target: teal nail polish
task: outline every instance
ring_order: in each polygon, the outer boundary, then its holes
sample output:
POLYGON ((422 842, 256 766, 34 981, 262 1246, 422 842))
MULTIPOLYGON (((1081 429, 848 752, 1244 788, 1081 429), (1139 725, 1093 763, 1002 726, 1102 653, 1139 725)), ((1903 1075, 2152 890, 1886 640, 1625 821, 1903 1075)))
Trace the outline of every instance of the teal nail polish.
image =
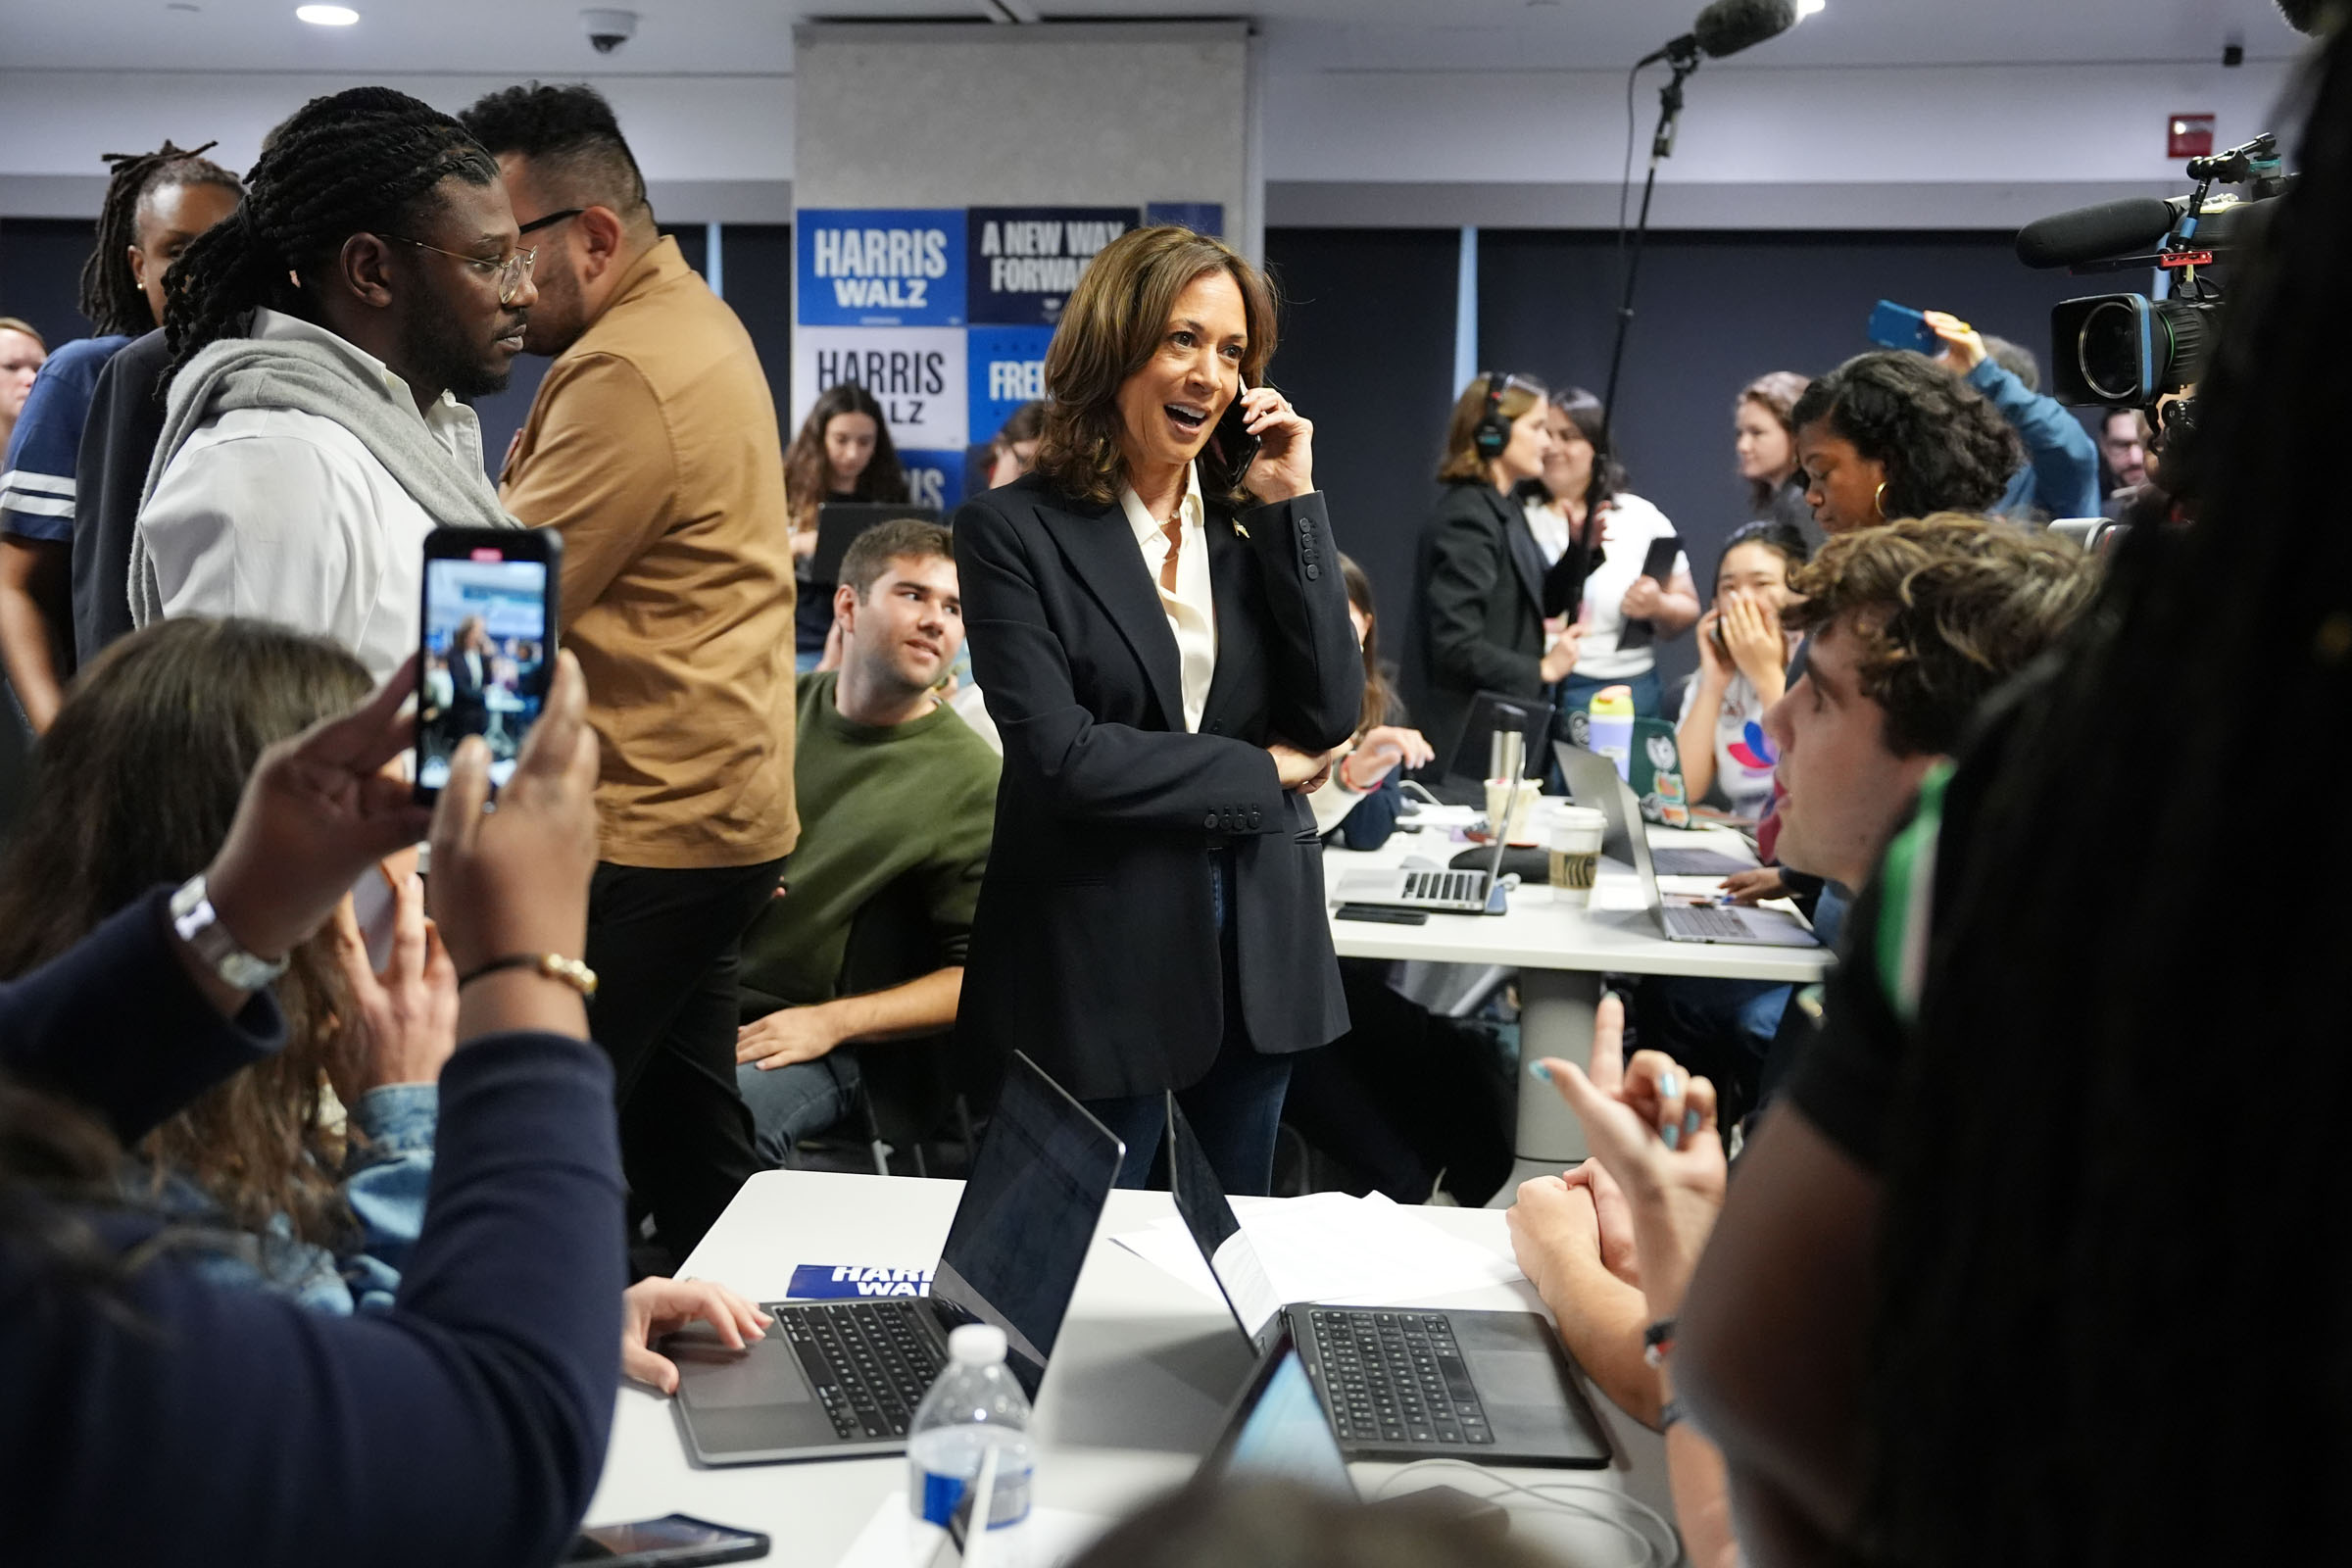
POLYGON ((1694 1108, 1687 1111, 1683 1126, 1683 1132, 1686 1137, 1693 1136, 1697 1133, 1700 1123, 1700 1115, 1694 1108))
POLYGON ((1680 1091, 1679 1079, 1673 1071, 1661 1073, 1658 1083, 1658 1094, 1661 1099, 1670 1100, 1677 1097, 1680 1091))
POLYGON ((1678 1150, 1681 1138, 1681 1130, 1678 1125, 1670 1123, 1661 1130, 1661 1139, 1670 1151, 1678 1150))
POLYGON ((1547 1066, 1542 1060, 1531 1064, 1528 1070, 1531 1076, 1541 1081, 1550 1082, 1552 1076, 1547 1066))

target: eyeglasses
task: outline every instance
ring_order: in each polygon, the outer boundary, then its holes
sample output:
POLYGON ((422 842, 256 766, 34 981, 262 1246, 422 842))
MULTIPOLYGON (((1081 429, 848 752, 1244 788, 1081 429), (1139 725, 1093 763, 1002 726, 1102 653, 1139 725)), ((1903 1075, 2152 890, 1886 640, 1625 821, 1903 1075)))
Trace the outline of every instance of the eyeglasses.
POLYGON ((551 226, 557 223, 582 215, 587 209, 564 209, 545 215, 519 226, 518 233, 529 234, 551 226))
POLYGON ((537 248, 518 250, 502 261, 493 261, 454 252, 401 235, 387 234, 381 236, 455 259, 497 277, 499 303, 503 306, 511 305, 533 269, 537 248))

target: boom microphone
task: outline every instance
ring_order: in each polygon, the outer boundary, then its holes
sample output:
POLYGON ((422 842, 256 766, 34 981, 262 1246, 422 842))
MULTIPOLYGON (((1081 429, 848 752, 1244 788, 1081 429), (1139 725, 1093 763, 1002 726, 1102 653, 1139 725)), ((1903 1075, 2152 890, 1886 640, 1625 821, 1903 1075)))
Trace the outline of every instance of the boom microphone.
POLYGON ((2185 201, 2143 197, 2120 199, 2055 215, 2029 223, 2018 232, 2015 244, 2018 259, 2029 268, 2048 269, 2103 260, 2156 244, 2166 236, 2185 207, 2185 201))
POLYGON ((1714 0, 1695 17, 1691 31, 1645 57, 1640 65, 1679 56, 1687 57, 1694 53, 1720 60, 1769 39, 1793 26, 1797 20, 1795 0, 1714 0))

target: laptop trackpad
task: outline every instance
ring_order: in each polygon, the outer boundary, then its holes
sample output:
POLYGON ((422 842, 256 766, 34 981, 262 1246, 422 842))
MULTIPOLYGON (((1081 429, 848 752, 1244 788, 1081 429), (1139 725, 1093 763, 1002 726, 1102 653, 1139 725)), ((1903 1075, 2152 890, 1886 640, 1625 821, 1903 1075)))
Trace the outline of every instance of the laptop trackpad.
POLYGON ((790 1343, 775 1333, 742 1351, 728 1349, 707 1331, 684 1331, 663 1340, 659 1348, 678 1366, 681 1378, 677 1398, 697 1408, 715 1409, 786 1405, 811 1402, 814 1396, 790 1343))
POLYGON ((1571 1465, 1598 1466, 1607 1464, 1612 1450, 1604 1430, 1584 1396, 1546 1318, 1526 1312, 1457 1310, 1448 1314, 1473 1381, 1486 1407, 1497 1447, 1571 1465))

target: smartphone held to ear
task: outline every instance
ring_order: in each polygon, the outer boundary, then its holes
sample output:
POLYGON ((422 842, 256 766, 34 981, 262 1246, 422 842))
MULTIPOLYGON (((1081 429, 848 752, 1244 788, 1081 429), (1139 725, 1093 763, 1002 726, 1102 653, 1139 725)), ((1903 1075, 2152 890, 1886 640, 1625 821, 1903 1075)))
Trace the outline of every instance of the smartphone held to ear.
POLYGON ((1248 410, 1241 395, 1249 389, 1247 381, 1240 385, 1199 456, 1200 475, 1204 496, 1227 496, 1240 487, 1242 479, 1257 456, 1262 441, 1247 428, 1248 410))
POLYGON ((490 779, 494 791, 511 776, 525 736, 544 706, 556 655, 561 554, 560 537, 546 529, 442 528, 425 537, 422 580, 421 648, 416 707, 416 798, 432 803, 450 776, 451 761, 460 743, 468 735, 480 735, 491 751, 490 779))

